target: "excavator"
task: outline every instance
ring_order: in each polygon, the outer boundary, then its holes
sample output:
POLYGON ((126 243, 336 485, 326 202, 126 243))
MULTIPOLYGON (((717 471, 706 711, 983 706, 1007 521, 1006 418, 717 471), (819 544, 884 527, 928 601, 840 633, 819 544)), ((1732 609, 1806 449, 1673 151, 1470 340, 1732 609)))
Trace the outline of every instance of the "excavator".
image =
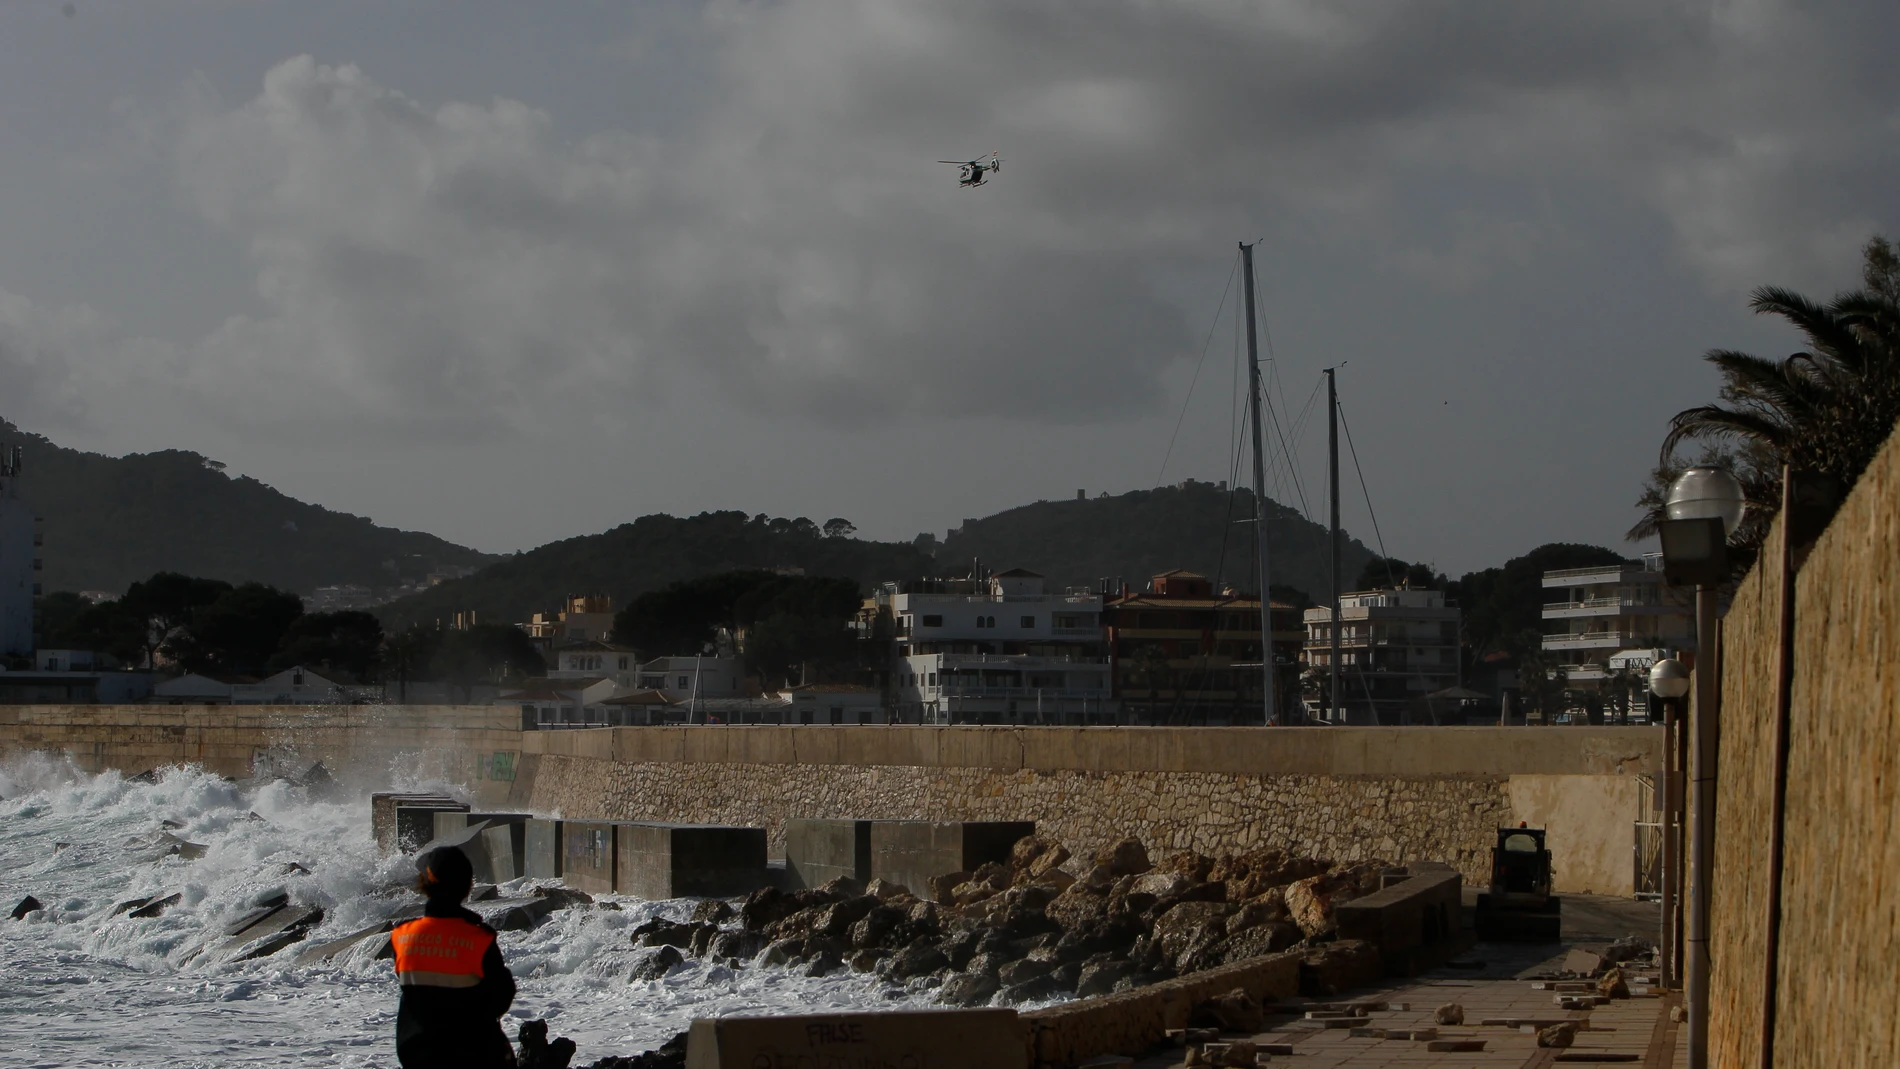
POLYGON ((1492 851, 1492 875, 1488 892, 1477 895, 1475 926, 1478 939, 1493 942, 1556 943, 1560 941, 1561 899, 1551 893, 1552 868, 1551 855, 1545 844, 1546 829, 1533 829, 1522 823, 1516 828, 1497 828, 1497 842, 1492 851))

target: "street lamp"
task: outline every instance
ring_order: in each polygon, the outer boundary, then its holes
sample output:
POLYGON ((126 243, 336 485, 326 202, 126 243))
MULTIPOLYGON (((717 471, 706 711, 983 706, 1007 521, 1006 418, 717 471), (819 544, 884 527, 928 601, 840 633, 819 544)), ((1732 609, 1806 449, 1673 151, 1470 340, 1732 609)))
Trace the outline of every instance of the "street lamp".
POLYGON ((1681 782, 1677 772, 1681 701, 1688 693, 1691 683, 1690 671, 1681 661, 1672 656, 1658 660, 1651 668, 1648 679, 1649 690, 1662 706, 1665 732, 1661 782, 1661 833, 1662 875, 1660 893, 1661 926, 1658 959, 1663 987, 1675 987, 1681 982, 1676 905, 1680 897, 1681 857, 1677 815, 1681 807, 1681 782))
POLYGON ((1715 758, 1719 735, 1714 713, 1718 691, 1714 653, 1717 586, 1728 578, 1726 540, 1742 522, 1747 500, 1740 482, 1728 470, 1707 465, 1687 468, 1672 484, 1665 499, 1668 518, 1658 524, 1666 580, 1674 585, 1696 586, 1696 669, 1694 673, 1693 824, 1690 859, 1694 880, 1687 927, 1685 993, 1688 1011, 1688 1061, 1690 1069, 1706 1069, 1708 1053, 1708 1004, 1709 962, 1707 947, 1716 781, 1715 758))

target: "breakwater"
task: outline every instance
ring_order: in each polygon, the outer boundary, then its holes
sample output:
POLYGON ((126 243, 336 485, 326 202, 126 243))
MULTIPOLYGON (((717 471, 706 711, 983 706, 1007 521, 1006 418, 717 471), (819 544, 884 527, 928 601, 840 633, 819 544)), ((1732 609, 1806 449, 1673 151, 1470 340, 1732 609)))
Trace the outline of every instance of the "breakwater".
POLYGON ((518 710, 488 707, 321 707, 0 706, 0 753, 36 751, 67 756, 81 769, 133 774, 164 765, 195 764, 233 777, 322 763, 340 781, 369 789, 424 777, 460 785, 480 804, 580 819, 687 821, 764 827, 771 854, 783 856, 786 821, 798 818, 1028 820, 1079 851, 1094 851, 1132 834, 1159 850, 1191 850, 1214 855, 1273 849, 1337 859, 1445 860, 1481 884, 1495 827, 1520 821, 1549 828, 1559 891, 1629 894, 1633 886, 1633 841, 1644 790, 1641 779, 1659 767, 1659 728, 1039 728, 875 726, 678 727, 521 731, 518 710))

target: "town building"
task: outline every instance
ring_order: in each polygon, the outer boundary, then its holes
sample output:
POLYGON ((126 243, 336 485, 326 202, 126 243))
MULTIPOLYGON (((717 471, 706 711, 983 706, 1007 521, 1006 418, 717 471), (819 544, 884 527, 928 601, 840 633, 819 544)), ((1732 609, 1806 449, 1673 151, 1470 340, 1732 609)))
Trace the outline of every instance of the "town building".
POLYGON ((691 702, 695 700, 743 698, 747 696, 739 659, 735 656, 671 656, 654 658, 640 665, 635 685, 638 689, 658 691, 674 702, 691 702))
MULTIPOLYGON (((1124 714, 1146 722, 1259 724, 1264 711, 1260 598, 1226 589, 1216 590, 1212 582, 1196 572, 1177 570, 1153 576, 1142 592, 1123 591, 1103 603, 1104 628, 1112 659, 1114 694, 1124 714)), ((1279 684, 1275 691, 1281 710, 1298 700, 1298 668, 1303 634, 1299 609, 1275 602, 1270 608, 1273 630, 1271 646, 1279 684)))
POLYGON ((42 539, 39 524, 21 490, 23 456, 22 447, 0 443, 0 660, 30 658, 34 649, 34 600, 40 593, 38 579, 41 563, 39 555, 42 539))
POLYGON ((884 583, 876 594, 878 608, 891 613, 895 650, 891 696, 893 709, 906 721, 934 723, 1093 722, 1112 717, 1116 706, 1101 625, 1103 594, 1085 589, 1046 593, 1044 576, 1018 569, 987 576, 977 566, 970 577, 884 583))
POLYGON ((276 673, 256 682, 232 684, 231 701, 236 704, 281 705, 306 704, 336 704, 364 700, 368 697, 364 691, 326 678, 299 665, 276 673))
POLYGON ((1665 584, 1660 553, 1651 553, 1636 561, 1593 567, 1545 571, 1541 584, 1546 592, 1541 615, 1546 624, 1540 647, 1563 675, 1567 705, 1588 714, 1619 713, 1646 707, 1643 697, 1648 667, 1674 650, 1695 647, 1692 598, 1665 584))
POLYGON ((624 688, 636 688, 638 676, 642 669, 638 654, 633 648, 601 641, 589 640, 566 644, 555 650, 547 674, 550 679, 570 679, 588 677, 607 678, 624 688))
POLYGON ((569 595, 562 610, 557 613, 535 613, 523 628, 531 638, 538 640, 546 650, 565 642, 606 642, 611 638, 615 613, 614 602, 611 597, 602 595, 569 595))
POLYGON ((234 688, 238 683, 253 683, 257 681, 248 677, 219 678, 197 673, 187 673, 156 684, 149 698, 151 702, 179 705, 231 705, 234 688))
POLYGON ((1304 700, 1309 715, 1333 723, 1369 725, 1432 721, 1428 697, 1459 686, 1461 610, 1448 603, 1442 591, 1404 587, 1347 593, 1340 597, 1340 708, 1329 708, 1332 629, 1331 606, 1316 606, 1305 611, 1304 700))
POLYGON ((790 686, 780 693, 788 705, 792 723, 841 725, 883 723, 885 717, 883 698, 879 689, 868 685, 841 683, 815 683, 790 686))

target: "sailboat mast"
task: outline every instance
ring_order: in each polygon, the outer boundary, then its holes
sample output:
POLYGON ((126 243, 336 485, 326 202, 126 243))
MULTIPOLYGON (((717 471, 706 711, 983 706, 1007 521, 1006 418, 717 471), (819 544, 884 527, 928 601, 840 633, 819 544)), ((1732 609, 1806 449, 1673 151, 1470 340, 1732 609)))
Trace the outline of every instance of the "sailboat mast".
POLYGON ((1331 605, 1330 614, 1329 697, 1329 716, 1337 722, 1343 722, 1345 718, 1340 709, 1341 647, 1340 517, 1339 484, 1338 421, 1336 394, 1335 369, 1329 367, 1325 372, 1327 379, 1329 425, 1329 492, 1330 512, 1329 535, 1329 562, 1331 605))
POLYGON ((1243 269, 1247 352, 1249 364, 1251 434, 1253 450, 1253 486, 1256 511, 1254 528, 1258 563, 1264 715, 1263 724, 1276 724, 1276 700, 1272 641, 1267 498, 1264 485, 1265 475, 1261 410, 1264 395, 1257 349, 1255 291, 1252 246, 1241 242, 1243 269))

